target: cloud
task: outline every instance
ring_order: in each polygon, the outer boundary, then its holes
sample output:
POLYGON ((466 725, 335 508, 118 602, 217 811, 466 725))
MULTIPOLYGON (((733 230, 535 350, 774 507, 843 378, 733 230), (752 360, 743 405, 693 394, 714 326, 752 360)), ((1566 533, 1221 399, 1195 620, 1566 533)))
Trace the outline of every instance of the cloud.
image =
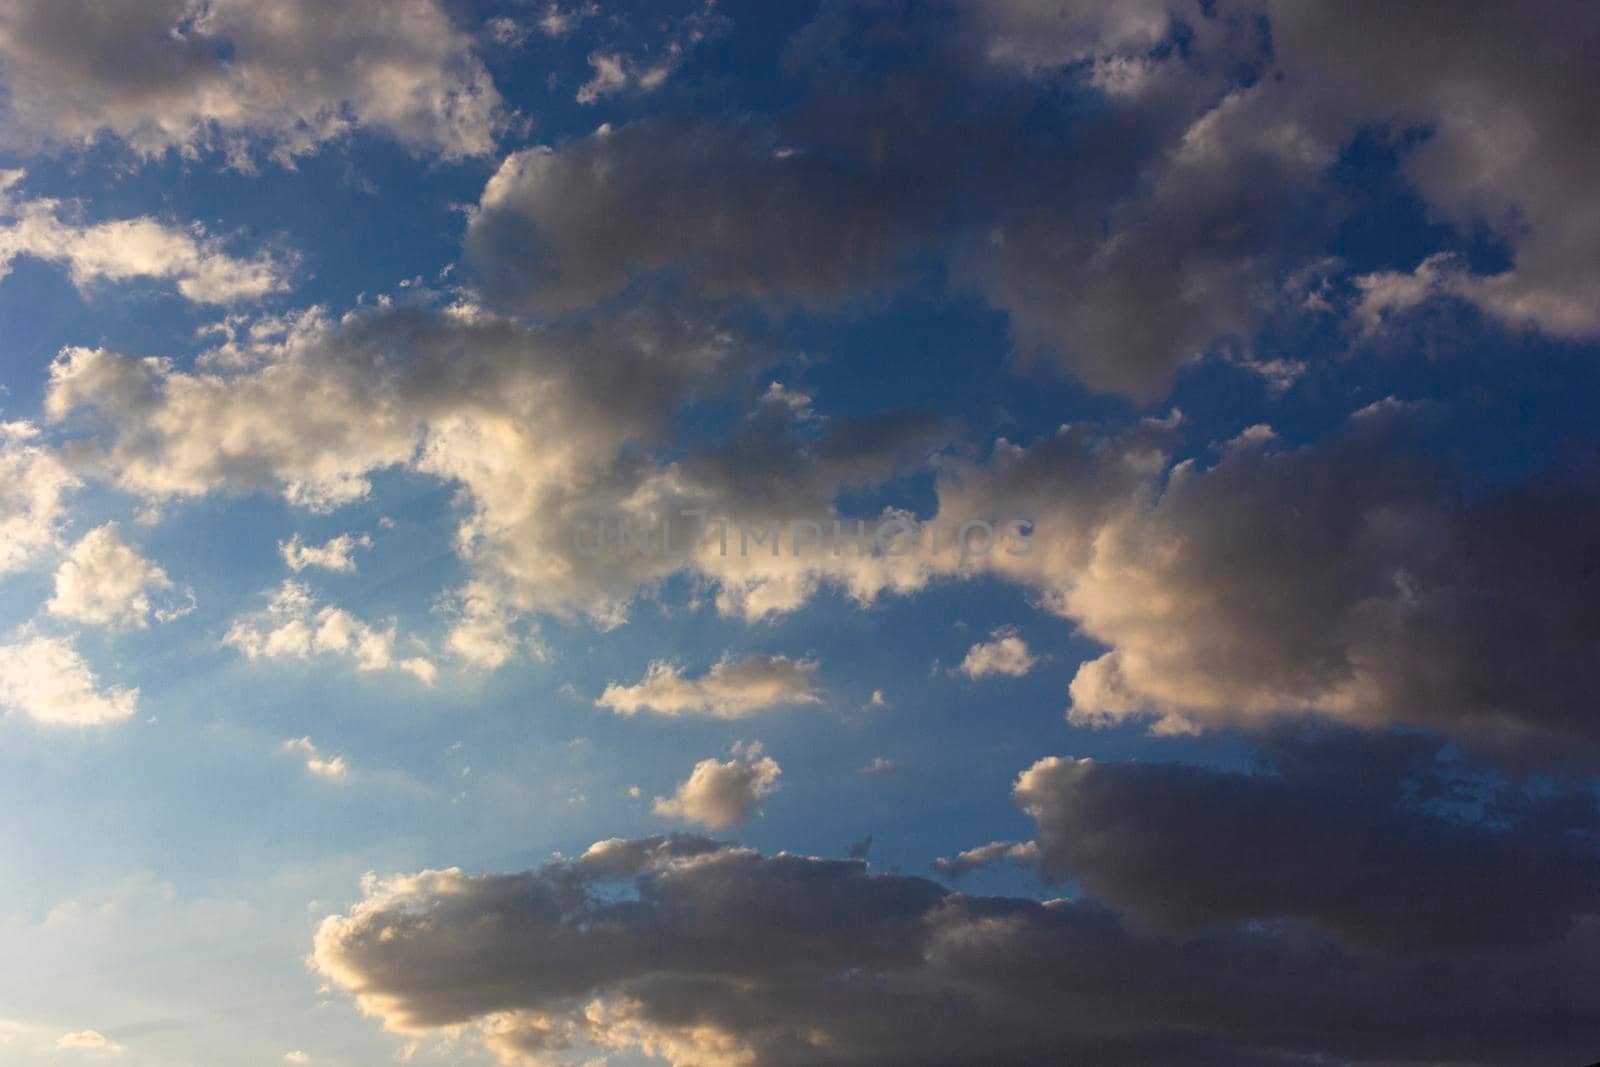
POLYGON ((476 623, 533 608, 619 619, 635 590, 682 567, 681 559, 637 558, 624 565, 577 552, 572 534, 586 515, 660 511, 694 491, 669 468, 643 466, 623 453, 660 438, 692 389, 721 375, 730 361, 731 338, 714 323, 698 323, 661 308, 643 308, 594 321, 537 329, 460 307, 444 311, 389 306, 356 312, 336 322, 315 312, 295 319, 280 339, 249 347, 246 359, 215 370, 182 371, 166 360, 128 358, 101 349, 67 348, 53 364, 46 410, 56 419, 87 426, 97 447, 84 450, 86 465, 126 490, 152 501, 228 491, 280 490, 293 504, 324 511, 368 496, 372 473, 398 467, 461 485, 467 505, 454 546, 478 573, 458 598, 466 620, 476 623))
POLYGON ((79 654, 71 639, 43 637, 24 631, 10 644, 0 644, 0 705, 46 726, 87 727, 124 721, 136 713, 139 693, 138 688, 104 687, 79 654))
POLYGON ((810 660, 793 660, 781 655, 752 654, 736 659, 726 655, 698 678, 686 678, 677 667, 664 661, 652 661, 643 679, 632 687, 610 683, 595 704, 629 716, 645 710, 669 716, 702 715, 725 719, 742 719, 779 706, 821 703, 815 687, 818 664, 810 660))
MULTIPOLYGON (((1221 357, 1255 370, 1281 390, 1299 371, 1259 343, 1267 325, 1343 312, 1343 304, 1306 302, 1307 280, 1325 274, 1358 287, 1357 321, 1372 317, 1375 293, 1467 299, 1512 328, 1532 327, 1566 339, 1600 337, 1600 275, 1587 252, 1597 241, 1588 195, 1600 174, 1600 152, 1588 149, 1600 102, 1581 61, 1600 34, 1600 15, 1561 4, 1534 13, 1468 4, 1440 25, 1388 5, 1237 0, 1205 8, 1156 0, 1111 8, 1021 1, 956 5, 924 19, 872 8, 826 8, 790 42, 788 65, 807 90, 795 115, 771 123, 645 120, 564 144, 514 152, 487 186, 468 233, 468 255, 503 306, 548 312, 593 305, 650 275, 665 275, 708 297, 836 308, 905 282, 918 253, 945 261, 947 278, 1005 313, 1020 361, 1058 366, 1094 388, 1154 402, 1193 361, 1221 357), (1353 275, 1328 253, 1342 223, 1365 205, 1337 180, 1340 154, 1365 136, 1391 150, 1425 207, 1464 237, 1485 231, 1506 247, 1508 268, 1475 273, 1454 257, 1353 275), (861 42, 891 39, 901 47, 869 56, 861 42), (1044 114, 1068 135, 1039 137, 1044 114)), ((588 99, 633 83, 624 55, 596 51, 588 99)))
POLYGON ((319 546, 304 544, 297 533, 287 542, 279 542, 278 547, 286 565, 297 574, 309 566, 342 573, 352 573, 357 569, 352 555, 356 548, 371 548, 372 538, 367 534, 356 535, 345 533, 332 538, 319 546))
POLYGON ((604 627, 623 621, 633 597, 685 572, 714 587, 718 612, 752 621, 794 611, 827 586, 863 602, 922 589, 935 580, 992 576, 1021 585, 1107 651, 1079 668, 1070 688, 1072 721, 1088 726, 1144 718, 1166 733, 1245 725, 1311 713, 1358 725, 1424 725, 1505 754, 1578 756, 1600 739, 1582 709, 1595 688, 1596 574, 1585 559, 1600 513, 1583 471, 1467 500, 1422 440, 1430 413, 1392 400, 1368 406, 1319 443, 1289 448, 1265 426, 1250 427, 1201 458, 1173 459, 1182 417, 1148 418, 1119 431, 1078 423, 1025 447, 1001 439, 986 460, 936 457, 938 512, 927 522, 890 510, 883 518, 910 524, 922 550, 895 554, 870 545, 804 552, 740 551, 740 530, 836 519, 838 495, 924 463, 944 432, 938 421, 905 414, 822 419, 795 389, 768 390, 721 442, 655 456, 692 394, 727 384, 740 344, 719 326, 645 304, 599 321, 581 317, 534 329, 473 308, 380 307, 343 317, 305 316, 242 370, 191 372, 94 349, 66 349, 53 365, 45 409, 52 419, 83 428, 82 467, 150 500, 275 487, 299 505, 323 509, 366 496, 373 472, 397 467, 458 484, 463 508, 455 546, 471 577, 445 600, 458 622, 447 644, 463 660, 492 668, 521 647, 513 626, 525 613, 583 614, 604 627), (600 516, 650 531, 692 509, 718 517, 732 544, 724 555, 714 525, 696 549, 678 532, 673 550, 622 551, 614 527, 604 552, 583 547, 600 516), (960 551, 953 533, 969 522, 1004 523, 1030 521, 1034 534, 978 554, 960 551))
POLYGON ((951 879, 958 879, 973 871, 994 865, 1004 861, 1028 867, 1036 866, 1040 859, 1038 845, 1033 842, 994 841, 988 844, 961 851, 953 858, 937 858, 930 864, 935 870, 951 879))
POLYGON ((42 551, 54 546, 65 510, 65 497, 82 483, 53 451, 39 443, 40 431, 28 421, 0 422, 0 576, 26 568, 42 551))
POLYGON ((897 765, 891 760, 882 756, 875 756, 857 772, 865 776, 880 776, 892 773, 897 769, 897 765))
POLYGON ((1037 662, 1037 658, 1031 655, 1026 641, 1017 635, 1015 628, 1002 627, 992 632, 992 641, 973 644, 956 670, 974 679, 988 675, 1019 677, 1028 673, 1037 662))
POLYGON ((110 1042, 105 1036, 94 1030, 85 1030, 62 1035, 56 1042, 56 1049, 69 1051, 82 1050, 113 1054, 119 1054, 126 1050, 124 1046, 110 1042))
POLYGON ((185 299, 202 304, 226 304, 259 298, 287 289, 291 265, 266 252, 244 260, 227 254, 220 239, 207 237, 200 226, 173 227, 147 216, 82 225, 61 220, 61 202, 52 199, 12 200, 6 194, 23 176, 21 171, 0 171, 0 279, 4 278, 17 256, 28 256, 66 266, 74 285, 82 291, 99 282, 119 282, 142 277, 171 282, 185 299))
POLYGON ((1340 431, 1313 445, 1291 448, 1260 426, 1219 447, 1214 462, 1167 460, 1164 425, 1148 422, 1117 438, 1075 426, 1025 449, 1001 442, 988 463, 950 463, 940 471, 939 517, 951 522, 999 511, 1028 515, 1036 531, 1028 554, 992 553, 977 562, 983 570, 1037 589, 1042 603, 1109 650, 1080 666, 1070 686, 1072 722, 1086 726, 1144 719, 1166 734, 1229 726, 1259 727, 1308 713, 1366 727, 1403 723, 1430 727, 1507 756, 1579 757, 1599 741, 1582 711, 1594 684, 1592 647, 1600 630, 1591 568, 1583 562, 1600 524, 1595 493, 1581 471, 1465 500, 1422 442, 1428 414, 1387 401, 1360 411, 1340 431))
MULTIPOLYGON (((225 361, 183 371, 167 360, 130 358, 101 349, 68 348, 53 362, 45 409, 52 419, 86 433, 78 454, 86 470, 152 502, 219 491, 279 490, 293 504, 322 512, 368 496, 375 472, 396 467, 459 485, 463 507, 454 547, 472 573, 445 605, 460 619, 450 647, 468 661, 494 667, 517 648, 511 627, 524 613, 582 614, 607 627, 623 622, 633 597, 684 570, 700 570, 718 584, 718 610, 753 618, 797 608, 819 585, 807 559, 723 555, 713 534, 692 547, 685 511, 718 517, 731 532, 799 519, 828 522, 841 489, 880 483, 926 456, 945 431, 937 418, 901 412, 827 420, 795 402, 800 393, 769 389, 724 441, 663 458, 674 417, 700 392, 727 386, 743 352, 739 339, 715 320, 700 321, 655 303, 533 328, 473 307, 385 306, 357 311, 337 321, 315 312, 275 321, 272 337, 238 345, 225 361), (616 525, 624 519, 643 532, 677 521, 672 551, 619 551, 616 525), (605 552, 584 547, 602 519, 613 524, 605 552)), ((852 594, 867 601, 895 580, 889 567, 830 562, 852 594)))
POLYGON ((152 611, 150 592, 171 589, 172 583, 161 567, 143 558, 120 538, 116 524, 108 523, 89 532, 75 544, 57 570, 53 596, 45 605, 51 614, 78 622, 115 627, 145 628, 152 611))
POLYGON ((540 146, 511 154, 489 181, 468 230, 466 248, 492 299, 520 310, 552 312, 587 306, 623 290, 633 272, 677 269, 698 290, 712 296, 832 302, 891 268, 917 243, 911 222, 888 208, 909 192, 884 175, 864 174, 807 153, 785 153, 773 132, 753 126, 646 122, 605 130, 557 149, 540 146))
POLYGON ((1264 1066, 1288 1056, 1324 1055, 1357 1065, 1414 1060, 1445 1064, 1582 1059, 1598 983, 1593 929, 1582 925, 1561 942, 1535 951, 1438 956, 1351 952, 1293 925, 1238 925, 1185 941, 1137 928, 1092 901, 968 897, 919 878, 868 874, 865 863, 701 846, 603 872, 570 860, 516 875, 469 875, 454 869, 366 881, 361 902, 317 929, 313 959, 320 973, 396 1034, 441 1036, 453 1028, 513 1062, 615 1051, 655 1054, 675 1065, 1058 1063, 1063 1057, 1119 1067, 1162 1062, 1264 1066), (1552 1011, 1575 1025, 1551 1027, 1552 1011))
MULTIPOLYGON (((1416 778, 1389 779, 1351 771, 1337 757, 1372 758, 1370 743, 1331 753, 1324 746, 1307 750, 1314 773, 1293 765, 1276 774, 1243 774, 1171 763, 1105 763, 1052 757, 1039 761, 1019 776, 1014 798, 1038 822, 1038 839, 1024 858, 1058 879, 1074 879, 1092 894, 1168 930, 1189 933, 1251 919, 1308 921, 1356 946, 1423 951, 1534 947, 1558 940, 1596 910, 1591 888, 1600 866, 1593 835, 1600 821, 1592 800, 1580 794, 1551 797, 1485 796, 1486 806, 1504 808, 1505 818, 1474 822, 1450 810, 1474 795, 1457 783, 1457 805, 1420 805, 1405 792, 1416 778)), ((1413 759, 1426 772, 1432 754, 1424 741, 1413 759)))
POLYGON ((688 780, 680 784, 671 798, 656 797, 652 809, 656 815, 697 823, 712 829, 725 829, 746 821, 756 810, 762 800, 777 790, 781 769, 775 759, 765 755, 759 742, 741 743, 733 745, 733 759, 722 763, 713 758, 697 762, 688 780))
POLYGON ((6 90, 0 124, 5 140, 24 149, 43 143, 89 144, 105 133, 123 140, 141 156, 221 150, 237 166, 248 167, 259 149, 286 163, 356 129, 379 131, 413 150, 452 160, 490 153, 505 116, 501 99, 467 35, 453 26, 443 6, 431 0, 360 0, 333 8, 312 0, 215 0, 199 8, 185 0, 135 0, 110 7, 85 0, 20 0, 0 15, 0 81, 6 90))
POLYGON ((336 755, 330 758, 324 756, 308 736, 284 741, 279 750, 305 756, 305 768, 316 776, 332 780, 343 780, 348 776, 349 768, 348 764, 342 756, 336 755))
POLYGON ((349 657, 360 671, 397 670, 410 674, 427 685, 432 685, 438 669, 426 655, 402 656, 396 652, 396 627, 379 630, 332 605, 319 605, 306 585, 286 580, 272 595, 266 610, 236 619, 225 636, 224 643, 241 651, 248 659, 307 659, 313 655, 330 654, 349 657))

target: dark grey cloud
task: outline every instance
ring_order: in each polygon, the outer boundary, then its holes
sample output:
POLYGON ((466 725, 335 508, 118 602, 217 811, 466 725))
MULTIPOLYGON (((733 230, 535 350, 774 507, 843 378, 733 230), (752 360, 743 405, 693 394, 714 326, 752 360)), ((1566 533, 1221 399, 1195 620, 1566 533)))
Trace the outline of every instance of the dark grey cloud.
POLYGON ((653 273, 671 272, 704 296, 838 307, 899 283, 920 255, 945 261, 950 279, 1007 313, 1018 357, 1060 366, 1095 388, 1153 401, 1187 362, 1212 353, 1243 361, 1282 384, 1293 362, 1254 350, 1262 324, 1282 316, 1318 316, 1350 306, 1320 293, 1319 277, 1345 269, 1327 253, 1336 226, 1358 204, 1331 177, 1342 150, 1364 134, 1390 146, 1429 209, 1467 235, 1487 229, 1511 251, 1509 270, 1477 275, 1451 257, 1344 278, 1365 327, 1438 296, 1469 300, 1508 324, 1575 338, 1600 333, 1589 192, 1600 175, 1600 154, 1589 147, 1600 98, 1585 70, 1600 32, 1593 7, 1558 0, 1529 7, 1468 2, 1438 19, 1391 5, 1255 2, 1057 5, 1010 0, 940 5, 826 5, 790 45, 787 69, 808 88, 792 111, 770 122, 649 120, 513 155, 486 188, 467 246, 498 300, 524 310, 559 311, 598 301, 653 273))
POLYGON ((966 897, 919 878, 869 875, 860 861, 831 861, 730 848, 661 854, 626 893, 571 862, 516 875, 471 876, 452 870, 375 882, 350 913, 326 919, 316 934, 315 965, 394 1030, 418 1035, 466 1023, 487 1046, 507 1054, 581 1057, 591 1048, 649 1048, 675 1064, 1041 1064, 1077 1060, 1109 1065, 1290 1063, 1318 1055, 1349 1063, 1513 1064, 1581 1061, 1596 1022, 1596 928, 1588 920, 1541 950, 1437 956, 1348 951, 1294 924, 1235 925, 1185 940, 1141 932, 1094 902, 966 897))
MULTIPOLYGON (((1056 758, 1043 759, 1019 776, 1014 798, 1038 823, 1035 860, 1047 875, 1080 883, 1092 894, 1164 929, 1189 932, 1256 919, 1294 919, 1310 922, 1356 945, 1404 951, 1522 948, 1555 942, 1600 909, 1600 857, 1597 812, 1589 794, 1529 800, 1485 815, 1485 799, 1464 791, 1446 804, 1422 804, 1401 788, 1406 779, 1374 783, 1375 775, 1343 774, 1351 765, 1326 750, 1311 752, 1319 773, 1307 776, 1292 764, 1280 773, 1243 774, 1181 764, 1114 763, 1056 758)), ((1368 756, 1374 746, 1355 746, 1349 755, 1368 756)))

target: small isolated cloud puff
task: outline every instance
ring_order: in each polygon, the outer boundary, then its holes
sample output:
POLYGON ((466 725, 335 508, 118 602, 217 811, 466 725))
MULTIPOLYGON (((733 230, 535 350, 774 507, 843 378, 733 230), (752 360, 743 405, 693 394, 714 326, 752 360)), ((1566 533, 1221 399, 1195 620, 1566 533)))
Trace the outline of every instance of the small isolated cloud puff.
POLYGON ((726 655, 697 679, 684 676, 677 667, 664 661, 652 661, 644 678, 633 687, 610 683, 595 703, 627 716, 646 710, 669 716, 702 715, 724 719, 740 719, 783 705, 820 703, 821 699, 814 689, 819 663, 809 660, 793 660, 781 655, 754 654, 734 660, 726 655))
POLYGON ((992 641, 974 644, 956 670, 974 679, 988 675, 1018 677, 1026 674, 1037 664, 1037 658, 1031 654, 1028 645, 1017 633, 1015 627, 1001 627, 992 632, 992 641))
MULTIPOLYGON (((121 628, 145 628, 152 612, 150 591, 171 589, 172 583, 161 567, 143 558, 131 547, 121 540, 115 523, 108 523, 91 531, 75 544, 56 572, 53 597, 45 604, 51 614, 79 622, 121 628)), ((157 612, 158 618, 173 617, 167 612, 157 612)))
POLYGON ((124 1046, 110 1042, 105 1036, 94 1030, 83 1030, 62 1035, 56 1042, 56 1048, 60 1050, 85 1050, 116 1054, 124 1052, 124 1046))
POLYGON ((353 573, 357 569, 352 555, 356 548, 371 548, 372 542, 370 535, 345 533, 331 539, 319 546, 304 544, 299 534, 294 534, 288 542, 279 542, 278 547, 286 565, 297 574, 310 566, 340 573, 353 573))
POLYGON ((37 636, 25 631, 17 642, 0 646, 0 706, 20 713, 46 726, 85 727, 118 722, 132 717, 137 712, 138 688, 103 688, 70 639, 37 636))
POLYGON ((307 586, 287 580, 274 592, 266 610, 236 620, 222 642, 238 649, 249 659, 306 659, 315 654, 337 654, 354 660, 359 671, 396 669, 410 674, 430 686, 438 673, 435 664, 424 656, 398 657, 395 626, 380 631, 332 604, 319 607, 307 586))
POLYGON ((973 871, 1008 861, 1026 867, 1036 866, 1039 861, 1039 848, 1036 842, 1020 842, 997 841, 962 851, 953 858, 937 858, 930 864, 935 870, 952 879, 957 879, 973 871))
POLYGON ((341 756, 325 757, 307 735, 284 741, 279 750, 305 755, 305 768, 316 776, 333 780, 342 780, 347 777, 349 769, 348 762, 341 756))
POLYGON ((22 171, 0 171, 0 280, 6 276, 14 258, 28 256, 67 267, 74 285, 83 291, 96 282, 119 282, 142 277, 174 283, 181 296, 196 303, 225 304, 261 297, 288 289, 290 265, 265 252, 246 259, 226 254, 219 239, 207 236, 199 226, 173 227, 147 216, 80 225, 61 220, 61 203, 55 199, 14 200, 7 194, 23 177, 22 171))
POLYGON ((777 790, 781 768, 773 758, 764 755, 760 742, 741 743, 733 745, 733 759, 723 762, 710 758, 697 763, 689 778, 678 786, 673 798, 656 797, 652 809, 656 815, 697 823, 711 829, 725 829, 746 821, 755 811, 763 799, 777 790))

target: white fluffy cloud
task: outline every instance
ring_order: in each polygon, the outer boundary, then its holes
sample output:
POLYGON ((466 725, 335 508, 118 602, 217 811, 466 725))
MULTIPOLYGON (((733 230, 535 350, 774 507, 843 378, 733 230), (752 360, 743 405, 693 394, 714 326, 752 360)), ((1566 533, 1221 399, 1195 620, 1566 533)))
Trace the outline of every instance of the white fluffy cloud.
POLYGON ((781 768, 773 758, 764 754, 760 742, 742 743, 734 744, 732 759, 724 762, 711 758, 697 763, 688 779, 680 784, 672 797, 657 797, 652 807, 655 814, 699 824, 711 829, 725 829, 746 821, 756 810, 763 799, 777 790, 781 768))
POLYGON ((279 542, 278 547, 286 565, 296 573, 312 567, 343 573, 352 573, 357 569, 352 555, 357 548, 371 548, 372 542, 370 535, 345 533, 332 538, 320 545, 308 545, 302 541, 299 534, 294 534, 288 542, 279 542))
POLYGON ((815 690, 818 663, 808 660, 794 660, 785 656, 754 654, 735 659, 725 656, 699 677, 686 677, 675 665, 659 660, 651 663, 643 680, 630 687, 611 682, 595 703, 625 715, 648 711, 670 716, 703 715, 726 719, 744 718, 772 708, 786 705, 819 703, 821 698, 815 690))
POLYGON ((130 718, 137 711, 138 689, 103 687, 70 639, 44 637, 25 632, 10 644, 0 645, 0 705, 46 726, 85 727, 118 722, 130 718))
POLYGON ((1025 640, 1018 635, 1015 629, 1003 627, 994 631, 990 641, 974 644, 969 650, 957 670, 973 679, 989 675, 1019 677, 1028 673, 1037 664, 1037 657, 1032 655, 1025 640))
POLYGON ((120 538, 116 524, 109 523, 90 531, 74 545, 56 572, 54 594, 45 607, 52 614, 78 622, 117 627, 146 627, 152 613, 151 592, 171 589, 172 583, 161 567, 143 558, 120 538))
POLYGON ((329 654, 351 658, 360 671, 399 670, 410 674, 431 686, 438 669, 425 654, 406 656, 398 652, 395 625, 380 631, 337 606, 319 605, 306 585, 286 580, 272 595, 266 610, 235 620, 223 642, 238 649, 249 659, 306 659, 314 655, 329 654))
POLYGON ((39 429, 28 422, 0 423, 0 575, 20 570, 55 543, 58 529, 63 518, 65 497, 81 483, 54 452, 41 445, 39 429))
POLYGON ((149 216, 83 225, 62 220, 63 204, 53 199, 15 200, 9 192, 23 177, 22 171, 0 171, 0 278, 4 278, 17 256, 29 256, 65 266, 74 284, 82 289, 101 281, 114 282, 144 277, 171 282, 185 298, 198 303, 223 304, 260 297, 287 289, 289 265, 267 252, 243 259, 227 254, 220 239, 208 237, 198 225, 185 228, 167 225, 149 216))
POLYGON ((490 153, 504 116, 501 98, 473 49, 471 36, 454 26, 444 6, 432 0, 367 0, 331 5, 314 0, 134 0, 109 6, 87 0, 19 0, 0 8, 0 83, 6 89, 0 109, 0 134, 13 144, 88 143, 105 133, 122 139, 140 155, 220 149, 241 167, 261 148, 285 163, 355 129, 371 129, 392 137, 414 150, 451 159, 490 153))

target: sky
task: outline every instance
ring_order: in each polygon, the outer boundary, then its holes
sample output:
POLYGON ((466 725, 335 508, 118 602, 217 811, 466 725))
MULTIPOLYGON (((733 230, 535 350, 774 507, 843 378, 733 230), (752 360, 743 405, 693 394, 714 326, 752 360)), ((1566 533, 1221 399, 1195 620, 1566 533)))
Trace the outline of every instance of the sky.
POLYGON ((829 0, 775 4, 706 0, 0 0, 0 1063, 29 1067, 974 1065, 1574 1065, 1600 1058, 1600 198, 1600 7, 1576 0, 1422 6, 1363 0, 829 0))

